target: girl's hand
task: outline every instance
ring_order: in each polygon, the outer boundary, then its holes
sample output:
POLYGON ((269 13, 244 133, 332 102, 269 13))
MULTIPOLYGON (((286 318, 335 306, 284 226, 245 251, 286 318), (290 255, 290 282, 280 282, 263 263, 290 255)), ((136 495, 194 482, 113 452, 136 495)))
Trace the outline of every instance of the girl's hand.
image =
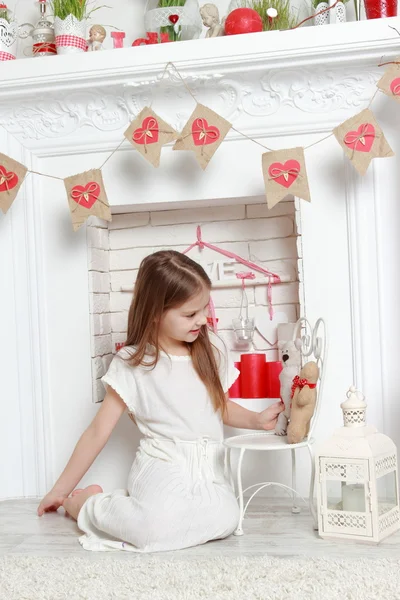
POLYGON ((258 421, 259 429, 266 430, 274 430, 277 422, 278 417, 281 412, 285 410, 285 404, 281 401, 272 405, 263 411, 259 413, 258 417, 258 421))
POLYGON ((57 511, 58 508, 61 507, 63 502, 68 496, 67 494, 63 494, 55 491, 50 491, 42 500, 37 510, 38 516, 42 516, 44 513, 57 511))

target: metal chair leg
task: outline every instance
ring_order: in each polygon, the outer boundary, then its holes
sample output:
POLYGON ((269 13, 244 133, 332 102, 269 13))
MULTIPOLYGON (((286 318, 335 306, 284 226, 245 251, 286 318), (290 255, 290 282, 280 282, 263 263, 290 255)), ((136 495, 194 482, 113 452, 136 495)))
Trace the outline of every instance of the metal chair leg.
POLYGON ((240 453, 237 470, 237 481, 239 500, 240 516, 238 525, 233 535, 240 536, 244 534, 242 526, 244 517, 244 509, 243 490, 242 483, 241 472, 243 457, 245 452, 245 448, 241 448, 240 453))
MULTIPOLYGON (((296 469, 296 458, 295 449, 291 449, 292 463, 292 489, 295 490, 297 489, 296 482, 297 484, 296 469)), ((293 492, 293 498, 292 513, 295 514, 299 514, 300 512, 300 508, 297 504, 297 497, 294 491, 293 492)))
POLYGON ((315 478, 315 471, 316 473, 314 455, 312 447, 310 444, 306 444, 310 455, 311 461, 311 477, 310 481, 309 502, 310 512, 312 516, 313 520, 313 526, 314 530, 318 530, 318 521, 317 514, 315 509, 314 500, 315 478))

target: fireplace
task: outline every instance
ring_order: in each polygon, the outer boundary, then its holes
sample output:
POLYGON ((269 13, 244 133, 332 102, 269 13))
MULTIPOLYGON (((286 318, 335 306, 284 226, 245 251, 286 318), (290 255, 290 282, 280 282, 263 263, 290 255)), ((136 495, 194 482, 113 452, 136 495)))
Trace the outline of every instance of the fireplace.
MULTIPOLYGON (((114 350, 115 343, 124 340, 124 323, 130 294, 117 289, 132 284, 140 256, 160 247, 184 248, 194 241, 198 223, 207 241, 234 245, 263 263, 282 263, 291 280, 272 289, 275 311, 283 306, 290 320, 304 314, 312 321, 323 315, 329 327, 329 353, 318 437, 325 437, 340 420, 339 404, 353 382, 368 396, 369 421, 399 442, 397 391, 400 385, 394 344, 399 326, 398 304, 399 210, 396 194, 400 184, 399 158, 374 160, 365 177, 358 177, 332 136, 315 147, 314 142, 330 134, 333 127, 362 109, 371 97, 381 70, 377 67, 382 55, 389 58, 398 54, 398 42, 385 19, 268 35, 258 34, 158 46, 67 57, 46 61, 18 61, 2 66, 0 97, 0 150, 38 172, 64 177, 101 165, 112 150, 117 147, 130 120, 148 103, 179 131, 193 110, 193 101, 173 74, 161 82, 159 77, 168 59, 175 63, 199 100, 232 121, 236 129, 270 148, 305 147, 312 202, 295 199, 280 203, 270 215, 266 210, 261 165, 262 148, 233 131, 203 173, 189 153, 164 148, 160 168, 156 170, 126 143, 107 163, 103 175, 114 218, 111 225, 95 221, 73 233, 63 182, 30 174, 10 212, 0 219, 0 271, 2 307, 0 348, 7 416, 0 426, 0 448, 10 459, 2 464, 0 497, 42 495, 63 467, 77 439, 96 413, 102 393, 98 381, 114 350), (276 221, 286 224, 281 237, 263 236, 259 229, 276 221), (145 238, 150 230, 158 242, 145 238), (125 255, 135 258, 124 267, 125 255), (220 232, 229 232, 231 237, 220 239, 220 232), (126 234, 130 245, 121 246, 126 234)), ((138 442, 133 423, 123 418, 83 483, 99 481, 106 489, 122 486, 138 442)), ((396 153, 400 154, 397 136, 398 105, 381 95, 374 101, 374 112, 396 153)), ((238 288, 219 291, 222 329, 229 337, 229 324, 238 307, 238 288)), ((256 464, 248 466, 248 481, 263 468, 271 480, 289 481, 290 464, 256 464)), ((254 307, 268 314, 262 287, 248 290, 254 307)), ((299 460, 301 479, 307 481, 308 470, 299 460)))

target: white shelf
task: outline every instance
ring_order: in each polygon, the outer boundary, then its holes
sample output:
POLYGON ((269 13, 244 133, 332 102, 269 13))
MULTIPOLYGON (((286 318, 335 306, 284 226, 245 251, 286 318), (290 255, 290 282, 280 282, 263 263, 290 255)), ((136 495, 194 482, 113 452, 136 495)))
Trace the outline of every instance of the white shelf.
POLYGON ((114 84, 136 85, 146 83, 146 79, 157 77, 167 62, 173 62, 189 75, 194 68, 198 77, 207 72, 224 74, 253 69, 285 67, 298 65, 336 63, 343 65, 360 60, 364 61, 379 60, 383 55, 391 56, 400 51, 400 39, 390 26, 400 29, 400 17, 388 18, 318 27, 302 27, 293 31, 269 32, 222 37, 213 39, 154 45, 99 52, 60 56, 43 59, 31 58, 2 62, 1 67, 0 99, 9 100, 11 96, 15 97, 29 93, 104 87, 114 84))

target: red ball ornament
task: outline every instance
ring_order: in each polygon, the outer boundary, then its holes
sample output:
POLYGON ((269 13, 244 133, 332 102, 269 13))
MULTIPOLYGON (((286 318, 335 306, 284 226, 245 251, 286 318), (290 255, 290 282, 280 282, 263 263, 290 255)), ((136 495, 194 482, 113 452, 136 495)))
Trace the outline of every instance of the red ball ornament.
POLYGON ((263 29, 263 25, 261 17, 254 9, 248 8, 238 8, 231 12, 226 19, 225 24, 225 35, 231 35, 248 33, 261 32, 263 29))

